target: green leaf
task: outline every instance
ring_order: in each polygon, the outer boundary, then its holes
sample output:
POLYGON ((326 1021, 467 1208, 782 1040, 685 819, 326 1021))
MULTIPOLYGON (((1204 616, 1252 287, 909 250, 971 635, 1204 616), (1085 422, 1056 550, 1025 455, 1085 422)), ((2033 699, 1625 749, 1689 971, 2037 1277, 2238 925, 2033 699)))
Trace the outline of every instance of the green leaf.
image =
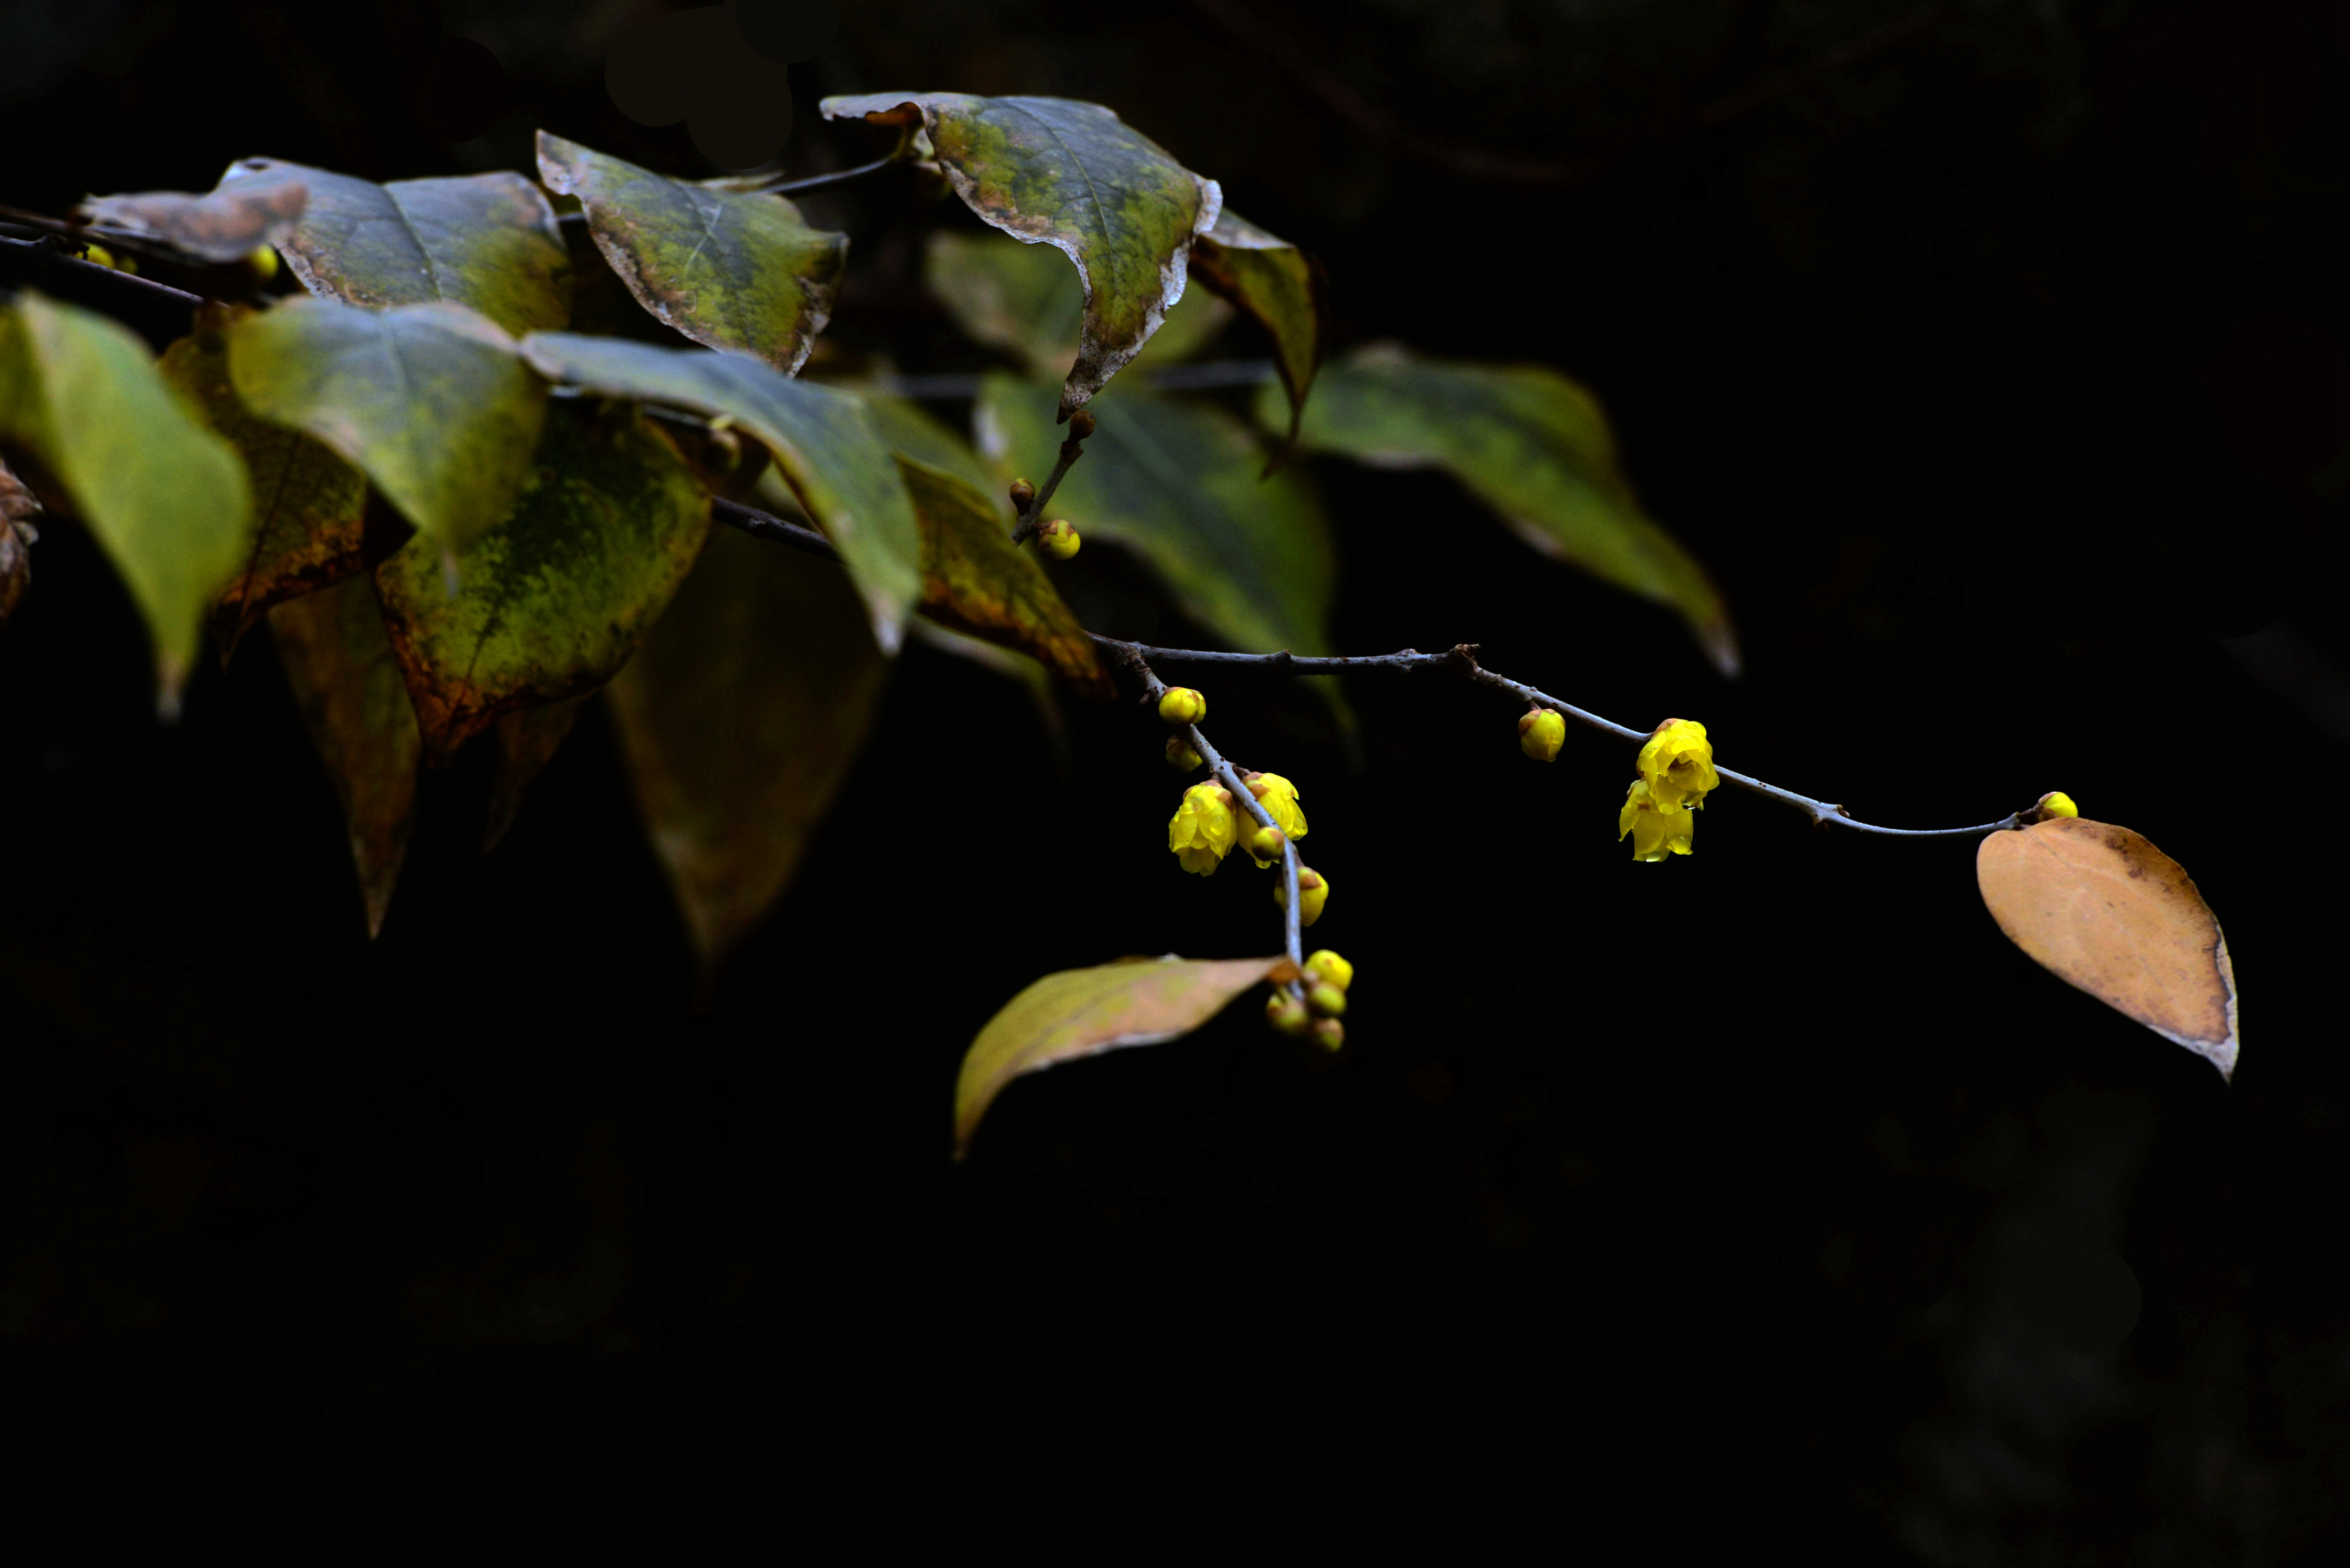
POLYGON ((160 372, 143 342, 113 321, 29 292, 19 294, 14 310, 0 311, 0 432, 27 448, 55 477, 129 587, 152 638, 163 711, 172 712, 196 651, 205 610, 244 556, 253 520, 250 487, 244 467, 230 445, 210 431, 160 372))
POLYGON ((703 556, 636 658, 607 691, 650 840, 672 886, 706 975, 780 897, 870 729, 888 665, 863 630, 863 607, 845 576, 829 563, 716 527, 703 556))
POLYGON ((469 739, 508 712, 580 696, 610 679, 636 650, 699 554, 707 527, 709 499, 689 466, 638 411, 624 406, 609 412, 573 401, 553 409, 512 514, 480 538, 464 560, 453 593, 441 556, 420 538, 376 568, 375 583, 431 762, 441 766, 469 739))
POLYGON ((267 613, 272 637, 287 682, 344 814, 370 938, 379 935, 411 836, 421 743, 415 718, 370 584, 356 578, 277 606, 267 613))
POLYGON ((615 273, 649 313, 688 337, 711 348, 740 350, 759 357, 788 375, 797 373, 827 321, 846 262, 847 236, 808 227, 785 198, 667 178, 541 130, 537 141, 537 163, 548 189, 579 198, 596 244, 615 273))
MULTIPOLYGON (((1099 400, 1097 431, 1056 493, 1051 511, 1072 521, 1087 545, 1109 541, 1133 550, 1157 570, 1189 617, 1240 650, 1329 653, 1328 620, 1336 583, 1331 532, 1308 479, 1293 470, 1263 480, 1263 454, 1250 429, 1215 404, 1123 387, 1099 400)), ((1049 388, 1037 382, 993 375, 983 380, 976 411, 982 446, 1006 473, 1038 467, 1055 444, 1049 388)))
POLYGON ((806 512, 835 544, 866 602, 877 642, 894 654, 902 638, 905 615, 920 592, 920 537, 910 500, 892 459, 862 400, 853 394, 792 379, 755 358, 739 353, 666 349, 648 344, 567 334, 534 334, 523 346, 524 356, 546 377, 598 392, 728 419, 763 443, 806 512))
POLYGON ((81 205, 80 214, 94 230, 130 234, 165 244, 203 261, 232 263, 265 245, 283 243, 305 212, 308 188, 299 180, 290 179, 256 184, 231 185, 203 195, 169 192, 130 193, 92 198, 81 205))
POLYGON ((1256 319, 1272 339, 1275 368, 1291 404, 1288 441, 1294 445, 1307 392, 1322 359, 1327 334, 1326 286, 1318 260, 1227 210, 1221 213, 1213 227, 1195 242, 1191 259, 1191 275, 1256 319))
POLYGON ((923 531, 923 612, 948 627, 1032 655, 1087 696, 1107 700, 1116 692, 1091 641, 1031 552, 1015 548, 986 495, 951 473, 900 455, 898 462, 923 531))
MULTIPOLYGON (((996 234, 966 234, 942 229, 931 233, 926 252, 925 284, 969 337, 1013 355, 1031 375, 1057 377, 1068 373, 1078 353, 1083 302, 1082 285, 1063 256, 1050 246, 1021 244, 996 234)), ((1170 310, 1140 357, 1154 364, 1174 363, 1191 355, 1220 333, 1231 319, 1232 310, 1211 295, 1188 291, 1170 310)))
POLYGON ((994 467, 977 452, 965 437, 928 412, 915 400, 852 384, 843 384, 863 399, 885 445, 893 452, 952 473, 980 492, 1001 520, 1007 535, 1014 521, 1003 483, 998 480, 994 467))
POLYGON ((208 306, 198 312, 194 332, 168 348, 159 364, 165 378, 203 410, 208 424, 238 452, 250 475, 258 511, 245 561, 213 611, 213 634, 224 658, 269 607, 363 574, 401 543, 404 529, 367 526, 367 477, 324 445, 294 430, 256 418, 244 406, 229 381, 225 335, 239 313, 208 306))
POLYGON ((1195 174, 1100 105, 1054 98, 984 98, 955 93, 883 93, 825 99, 820 106, 825 117, 923 126, 943 169, 968 206, 985 222, 1028 244, 1053 244, 1076 265, 1085 298, 1078 353, 1063 391, 1057 417, 1064 421, 1137 354, 1182 294, 1192 237, 1214 224, 1222 199, 1217 183, 1195 174))
POLYGON ((396 182, 384 184, 272 159, 247 159, 224 173, 215 196, 251 196, 292 183, 305 187, 307 203, 279 247, 294 275, 311 294, 349 305, 380 308, 443 300, 472 307, 513 334, 563 327, 569 321, 570 265, 550 203, 534 182, 512 171, 396 182))
POLYGON ((1114 1049, 1168 1042, 1197 1030, 1244 991, 1268 978, 1286 960, 1273 958, 1217 961, 1182 960, 1170 955, 1158 960, 1134 960, 1046 975, 1020 992, 983 1028, 964 1057, 955 1094, 955 1158, 962 1159, 984 1113, 1003 1087, 1017 1076, 1114 1049))
POLYGON ((527 472, 546 414, 548 389, 516 356, 515 342, 492 322, 459 306, 441 302, 372 312, 299 297, 239 322, 228 337, 228 358, 232 384, 246 407, 267 421, 307 432, 359 467, 406 517, 444 550, 463 550, 507 513, 527 472))
MULTIPOLYGON (((1536 550, 1680 612, 1718 669, 1734 675, 1740 667, 1737 642, 1726 605, 1700 566, 1644 511, 1617 465, 1614 439, 1602 406, 1587 389, 1554 369, 1529 366, 1496 366, 1418 358, 1390 346, 1373 346, 1326 369, 1299 432, 1304 446, 1390 468, 1442 467, 1489 504, 1536 550)), ((1279 417, 1269 398, 1259 401, 1259 418, 1272 425, 1279 417)))

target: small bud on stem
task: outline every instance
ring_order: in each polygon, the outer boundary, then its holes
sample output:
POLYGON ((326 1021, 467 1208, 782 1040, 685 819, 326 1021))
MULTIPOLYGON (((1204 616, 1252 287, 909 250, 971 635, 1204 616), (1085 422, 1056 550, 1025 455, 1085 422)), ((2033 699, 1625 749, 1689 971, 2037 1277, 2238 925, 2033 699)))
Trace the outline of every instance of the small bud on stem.
POLYGON ((1196 690, 1186 687, 1168 688, 1158 703, 1158 713, 1166 723, 1175 726, 1194 725, 1203 722, 1207 711, 1203 695, 1196 690))
POLYGON ((1180 772, 1191 772, 1202 766, 1204 760, 1181 735, 1171 735, 1166 743, 1165 755, 1169 765, 1180 772))

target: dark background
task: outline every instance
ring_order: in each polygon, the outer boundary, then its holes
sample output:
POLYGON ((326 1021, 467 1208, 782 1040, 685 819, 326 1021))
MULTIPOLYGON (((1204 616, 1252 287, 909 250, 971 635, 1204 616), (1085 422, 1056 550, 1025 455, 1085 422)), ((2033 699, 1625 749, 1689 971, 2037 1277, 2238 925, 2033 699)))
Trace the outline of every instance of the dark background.
MULTIPOLYGON (((2342 841, 2331 807, 2350 727, 2340 455, 2350 438, 2350 8, 2310 3, 1255 0, 865 4, 795 84, 794 173, 875 156, 879 134, 816 121, 821 94, 912 87, 1100 99, 1329 265, 1338 338, 1560 366, 1606 398, 1646 501, 1719 575, 1744 636, 1748 674, 1722 681, 1668 616, 1530 556, 1447 479, 1317 466, 1343 554, 1336 640, 1349 652, 1481 641, 1488 664, 1631 723, 1701 717, 1727 763, 1899 826, 1987 821, 2056 787, 2181 859, 2225 921, 2246 1002, 2236 1082, 2041 972, 2001 939, 1972 890, 1970 845, 1863 840, 1725 790, 1688 859, 1641 867, 1610 838, 1628 759, 1581 732, 1548 769, 1516 754, 1510 706, 1437 679, 1359 680, 1360 771, 1309 698, 1265 677, 1203 679, 1225 749, 1298 779, 1336 897, 1315 933, 1358 965, 1344 1057, 1316 1069, 1239 1008, 1190 1041, 1046 1074, 1009 1092, 961 1168, 946 1158, 954 1067, 977 1026, 1035 974, 1131 952, 1245 953, 1274 940, 1260 880, 1175 872, 1157 723, 1127 704, 1066 710, 1066 771, 1019 689, 925 647, 906 653, 869 750, 794 888, 694 1013, 690 954, 595 707, 491 857, 476 849, 493 768, 480 747, 427 780, 417 841, 381 940, 366 942, 338 813, 263 638, 196 680, 176 729, 156 727, 135 616, 88 539, 53 524, 0 651, 0 1357, 31 1428, 176 1464, 234 1435, 274 1463, 437 1478, 559 1464, 883 1467, 905 1491, 997 1456, 1035 1473, 1197 1466, 1185 1497, 1391 1478, 1385 1511, 1540 1517, 1554 1539, 1794 1541, 1821 1562, 2224 1563, 2329 1562, 2350 1535, 2350 1274, 2343 1258, 2342 841), (2115 1254, 2136 1273, 2144 1310, 2118 1349, 2081 1352, 2034 1325, 2023 1259, 2115 1254)), ((208 187, 232 158, 266 153, 379 178, 525 167, 536 125, 674 173, 711 173, 681 127, 634 126, 603 96, 601 54, 629 5, 296 7, 13 0, 0 14, 0 202, 57 213, 88 192, 208 187), (462 33, 500 63, 467 94, 434 73, 462 33)), ((966 218, 894 171, 807 203, 855 238, 834 341, 914 371, 985 367, 917 288, 922 228, 966 218)), ((1099 590, 1144 638, 1198 640, 1096 552, 1099 590)))

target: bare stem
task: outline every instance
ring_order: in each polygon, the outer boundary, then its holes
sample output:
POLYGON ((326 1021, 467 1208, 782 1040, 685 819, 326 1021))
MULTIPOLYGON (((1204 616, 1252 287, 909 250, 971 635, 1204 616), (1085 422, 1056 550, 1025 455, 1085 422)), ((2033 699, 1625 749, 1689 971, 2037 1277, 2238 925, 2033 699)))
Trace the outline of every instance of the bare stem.
POLYGON ((901 161, 900 151, 894 152, 867 163, 842 170, 787 181, 782 180, 757 187, 760 193, 791 195, 832 187, 879 171, 901 161))
POLYGON ((1083 437, 1074 430, 1061 444, 1057 462, 1043 486, 1037 491, 1027 507, 1024 510, 1012 535, 1011 541, 1016 548, 1037 531, 1045 509, 1057 487, 1069 470, 1083 454, 1083 437))

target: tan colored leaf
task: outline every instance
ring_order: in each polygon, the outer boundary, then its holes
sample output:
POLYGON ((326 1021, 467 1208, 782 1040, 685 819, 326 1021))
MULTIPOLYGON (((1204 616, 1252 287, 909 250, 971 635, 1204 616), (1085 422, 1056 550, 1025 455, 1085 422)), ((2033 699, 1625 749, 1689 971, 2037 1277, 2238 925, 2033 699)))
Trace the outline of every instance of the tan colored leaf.
POLYGON ((499 749, 499 762, 494 781, 483 846, 484 855, 495 847, 512 826, 525 794, 572 730, 591 692, 563 701, 509 712, 498 720, 494 729, 499 749))
POLYGON ((271 634, 290 688, 345 815, 370 938, 379 935, 411 839, 421 742, 414 715, 369 583, 359 577, 277 606, 267 613, 271 634))
POLYGON ((2062 817, 1986 836, 1978 851, 1978 879, 1985 904, 2005 935, 2048 971, 2170 1040, 2210 1059, 2225 1076, 2231 1075, 2239 1053, 2238 1004, 2231 963, 2219 923, 2183 868, 2132 830, 2077 817, 2062 817))
POLYGON ((1327 337, 1326 286, 1321 263, 1309 254, 1225 209, 1212 228, 1195 241, 1191 260, 1191 274, 1213 291, 1255 317, 1274 345, 1275 368, 1291 404, 1287 441, 1295 443, 1308 389, 1320 365, 1327 337))
POLYGON ((1017 1076, 1114 1049, 1168 1042, 1197 1030, 1243 992, 1268 978, 1282 958, 1222 961, 1185 960, 1170 955, 1162 959, 1128 961, 1046 975, 1016 995, 980 1032, 963 1059, 955 1094, 955 1158, 962 1158, 979 1122, 1002 1089, 1017 1076))
POLYGON ((254 185, 231 185, 203 195, 165 191, 94 197, 80 207, 81 215, 94 226, 160 242, 185 254, 213 263, 234 262, 262 246, 282 243, 305 213, 308 187, 297 177, 254 185))
POLYGON ((38 535, 30 519, 42 510, 38 502, 7 465, 0 460, 0 627, 5 625, 28 588, 31 576, 29 547, 38 535))

